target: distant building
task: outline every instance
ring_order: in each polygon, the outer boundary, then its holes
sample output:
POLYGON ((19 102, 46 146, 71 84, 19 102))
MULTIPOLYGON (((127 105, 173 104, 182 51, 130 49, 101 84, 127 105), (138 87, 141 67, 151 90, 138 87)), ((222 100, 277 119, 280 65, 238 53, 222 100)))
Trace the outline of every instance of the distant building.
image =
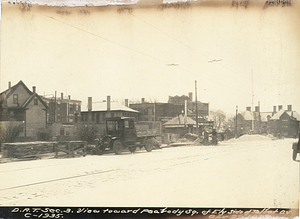
MULTIPOLYGON (((163 123, 168 121, 174 117, 178 116, 180 114, 184 113, 185 109, 185 100, 187 103, 187 115, 192 118, 196 120, 196 103, 192 101, 192 93, 189 93, 189 96, 181 95, 183 96, 169 96, 169 100, 168 103, 158 103, 156 102, 152 103, 146 102, 144 98, 141 99, 141 103, 130 104, 130 108, 139 111, 139 121, 162 121, 163 123)), ((198 113, 198 117, 201 119, 207 119, 209 112, 209 104, 198 101, 197 107, 198 113)))
POLYGON ((169 100, 168 103, 177 104, 175 105, 181 106, 182 111, 184 111, 185 103, 186 100, 187 102, 187 115, 191 117, 195 120, 196 120, 196 107, 197 109, 198 119, 207 119, 209 115, 209 103, 204 103, 200 101, 197 101, 197 105, 195 101, 193 101, 193 95, 190 91, 189 96, 181 95, 183 96, 169 96, 169 100))
POLYGON ((195 121, 191 118, 181 114, 173 118, 169 121, 163 124, 164 128, 164 133, 180 134, 182 136, 187 133, 195 133, 196 125, 196 121, 195 121))
POLYGON ((10 81, 8 88, 0 94, 0 106, 1 114, 0 118, 2 128, 4 124, 12 122, 15 124, 21 124, 23 127, 23 132, 18 136, 23 137, 36 137, 38 132, 46 129, 46 115, 48 108, 47 104, 44 101, 36 92, 36 88, 34 85, 31 92, 21 80, 16 85, 12 86, 10 81))
POLYGON ((282 105, 278 105, 279 112, 276 111, 276 106, 273 107, 273 112, 260 112, 259 106, 256 106, 255 111, 251 111, 251 107, 247 107, 245 112, 237 114, 237 126, 238 134, 246 134, 250 133, 259 134, 272 134, 276 136, 279 133, 287 137, 292 137, 297 135, 297 129, 300 120, 300 116, 297 112, 292 110, 292 105, 288 105, 288 109, 284 110, 282 105))
POLYGON ((269 123, 269 131, 271 134, 276 135, 279 133, 286 137, 296 137, 298 132, 298 128, 300 119, 300 115, 295 111, 292 110, 292 105, 288 105, 288 109, 284 110, 280 104, 278 108, 279 110, 278 112, 274 112, 274 115, 270 118, 269 123))
POLYGON ((62 92, 60 96, 56 98, 56 94, 53 98, 41 97, 48 105, 47 116, 47 127, 51 128, 52 132, 52 135, 60 138, 57 140, 69 140, 74 135, 75 127, 74 125, 79 122, 80 122, 81 118, 81 101, 72 99, 69 94, 68 97, 64 97, 62 92))
POLYGON ((141 98, 141 103, 130 104, 129 107, 139 112, 138 116, 138 120, 141 121, 160 121, 164 122, 168 121, 172 118, 182 113, 182 110, 184 110, 183 106, 181 105, 166 103, 158 103, 154 102, 154 103, 145 102, 145 98, 141 98))
POLYGON ((55 97, 50 98, 42 97, 42 98, 47 104, 49 108, 47 111, 47 123, 55 123, 53 122, 68 124, 73 124, 79 122, 81 119, 81 101, 72 99, 70 95, 67 98, 63 96, 63 93, 61 93, 61 96, 57 98, 55 97))
POLYGON ((105 121, 106 118, 115 117, 133 117, 137 119, 138 118, 138 114, 139 112, 116 102, 111 102, 110 97, 111 96, 107 96, 107 101, 93 103, 91 97, 89 98, 88 103, 88 108, 85 110, 81 112, 81 122, 85 123, 104 124, 106 120, 105 121))

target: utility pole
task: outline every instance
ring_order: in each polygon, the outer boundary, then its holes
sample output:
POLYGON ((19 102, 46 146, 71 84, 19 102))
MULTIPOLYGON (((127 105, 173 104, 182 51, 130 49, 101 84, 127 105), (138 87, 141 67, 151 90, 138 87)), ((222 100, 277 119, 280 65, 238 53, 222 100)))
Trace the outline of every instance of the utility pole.
POLYGON ((252 79, 252 117, 253 115, 252 124, 252 132, 254 132, 254 107, 253 96, 254 98, 253 91, 253 68, 252 70, 252 75, 251 73, 252 79))
POLYGON ((54 124, 56 121, 56 99, 57 91, 55 91, 54 105, 54 124))
POLYGON ((235 123, 236 121, 235 132, 235 138, 237 138, 237 116, 238 110, 238 106, 236 106, 236 117, 235 121, 236 119, 235 123))
POLYGON ((258 129, 260 135, 261 133, 261 120, 260 107, 260 101, 258 101, 258 108, 259 120, 259 124, 258 129))
POLYGON ((195 95, 196 109, 196 134, 199 135, 198 128, 198 109, 197 104, 198 106, 197 101, 197 82, 195 79, 195 95))

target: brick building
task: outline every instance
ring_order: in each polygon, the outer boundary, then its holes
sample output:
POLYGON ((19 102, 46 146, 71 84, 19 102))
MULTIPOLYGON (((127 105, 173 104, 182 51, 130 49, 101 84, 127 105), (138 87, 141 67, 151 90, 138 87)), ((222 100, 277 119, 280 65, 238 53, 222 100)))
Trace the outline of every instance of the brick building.
POLYGON ((288 105, 288 109, 286 110, 283 109, 282 105, 278 105, 278 112, 276 112, 276 108, 274 106, 274 115, 270 118, 269 123, 269 133, 276 135, 279 133, 286 137, 296 137, 298 132, 299 120, 300 122, 300 116, 297 112, 292 110, 292 105, 288 105))
POLYGON ((300 116, 297 112, 292 110, 292 105, 288 105, 288 109, 284 110, 282 105, 278 105, 278 112, 276 111, 277 107, 273 105, 273 112, 261 112, 258 106, 255 107, 255 111, 251 111, 251 107, 247 107, 245 111, 237 115, 237 126, 238 134, 246 134, 250 133, 259 134, 273 134, 275 137, 279 133, 286 137, 294 137, 297 133, 297 129, 300 120, 300 116))
POLYGON ((42 98, 47 104, 49 108, 47 111, 47 123, 55 123, 53 122, 64 123, 73 124, 78 122, 82 119, 80 119, 81 115, 81 101, 72 99, 70 95, 67 96, 69 97, 64 97, 63 93, 60 94, 62 95, 58 98, 54 97, 50 98, 42 97, 42 98))
MULTIPOLYGON (((144 98, 141 99, 141 103, 129 104, 130 108, 139 111, 139 121, 159 121, 166 122, 180 114, 184 113, 185 109, 185 101, 187 104, 187 116, 192 117, 194 120, 196 117, 196 103, 192 99, 192 93, 189 93, 189 96, 181 95, 183 96, 169 96, 169 100, 168 103, 152 103, 146 102, 144 98)), ((198 113, 198 117, 202 119, 206 119, 209 114, 209 104, 198 101, 197 107, 198 113)))

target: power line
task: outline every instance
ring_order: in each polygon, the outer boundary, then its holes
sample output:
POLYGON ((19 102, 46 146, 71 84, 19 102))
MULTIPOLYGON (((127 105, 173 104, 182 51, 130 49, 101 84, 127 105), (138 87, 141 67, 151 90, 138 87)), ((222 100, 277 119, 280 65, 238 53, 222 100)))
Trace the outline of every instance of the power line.
MULTIPOLYGON (((168 62, 155 57, 139 51, 131 48, 127 46, 111 40, 100 36, 96 34, 91 32, 75 26, 71 24, 64 22, 55 18, 51 16, 47 16, 47 15, 36 12, 36 13, 41 14, 41 15, 46 17, 63 24, 71 27, 78 30, 91 35, 98 38, 108 42, 124 48, 134 52, 150 58, 165 64, 168 62)), ((232 89, 234 90, 238 90, 230 86, 228 86, 224 84, 217 82, 208 78, 202 76, 202 75, 195 73, 183 68, 176 66, 178 68, 182 70, 191 74, 193 74, 205 79, 221 85, 232 89)), ((185 46, 187 46, 197 52, 197 51, 187 45, 185 46)), ((173 38, 173 37, 167 34, 169 36, 173 38)), ((165 33, 162 31, 161 31, 161 32, 165 33)), ((175 40, 177 39, 175 38, 174 38, 175 40)), ((208 57, 205 55, 204 55, 204 56, 208 57)), ((179 42, 181 42, 180 40, 179 42)))

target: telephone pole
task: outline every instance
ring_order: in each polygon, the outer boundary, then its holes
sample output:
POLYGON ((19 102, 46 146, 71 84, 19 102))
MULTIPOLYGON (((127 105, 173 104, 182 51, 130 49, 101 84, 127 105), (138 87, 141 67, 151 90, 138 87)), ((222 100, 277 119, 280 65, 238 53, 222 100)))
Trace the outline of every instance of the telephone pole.
POLYGON ((199 135, 198 128, 198 109, 197 104, 198 106, 197 101, 197 82, 195 79, 195 95, 196 109, 196 134, 199 135))
POLYGON ((236 106, 236 117, 235 121, 236 119, 235 123, 236 121, 235 132, 235 138, 237 138, 237 118, 238 110, 238 106, 236 106))

